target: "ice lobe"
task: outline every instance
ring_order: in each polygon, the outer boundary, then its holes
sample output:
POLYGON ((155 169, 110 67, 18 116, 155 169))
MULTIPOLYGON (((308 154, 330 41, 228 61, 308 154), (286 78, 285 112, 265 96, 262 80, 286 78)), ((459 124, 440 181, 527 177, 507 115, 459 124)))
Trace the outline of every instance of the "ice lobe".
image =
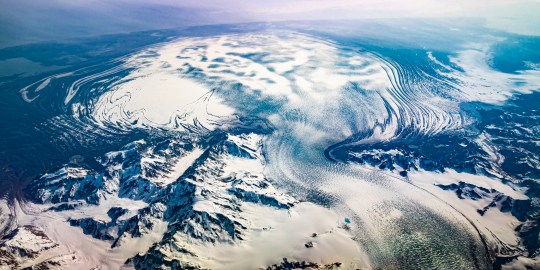
POLYGON ((233 109, 225 105, 204 86, 186 78, 182 78, 180 74, 170 73, 163 71, 155 72, 150 71, 144 75, 137 74, 132 77, 128 77, 110 92, 106 93, 98 99, 94 115, 97 121, 105 121, 118 124, 131 123, 140 127, 175 127, 180 128, 184 125, 195 125, 210 129, 215 128, 217 120, 221 117, 227 117, 234 113, 233 109))

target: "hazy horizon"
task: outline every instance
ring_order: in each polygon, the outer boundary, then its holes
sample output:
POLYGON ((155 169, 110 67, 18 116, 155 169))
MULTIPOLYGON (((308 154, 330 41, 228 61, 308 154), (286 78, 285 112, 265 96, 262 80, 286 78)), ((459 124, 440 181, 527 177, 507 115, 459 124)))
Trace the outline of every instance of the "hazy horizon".
POLYGON ((523 35, 540 35, 540 30, 535 27, 540 19, 534 15, 540 12, 540 1, 533 0, 513 1, 504 0, 490 1, 434 1, 424 0, 404 4, 397 0, 375 1, 351 1, 347 0, 331 1, 317 0, 313 1, 301 0, 294 1, 274 0, 257 3, 238 1, 209 0, 197 1, 190 0, 184 1, 163 0, 155 1, 142 0, 130 1, 121 0, 115 1, 92 0, 88 1, 75 1, 57 0, 44 2, 32 0, 18 1, 4 0, 3 7, 0 11, 0 48, 43 41, 60 41, 65 38, 91 37, 101 35, 173 28, 200 25, 258 22, 270 22, 304 20, 350 20, 412 18, 418 19, 429 18, 443 19, 460 17, 482 19, 487 27, 523 35))

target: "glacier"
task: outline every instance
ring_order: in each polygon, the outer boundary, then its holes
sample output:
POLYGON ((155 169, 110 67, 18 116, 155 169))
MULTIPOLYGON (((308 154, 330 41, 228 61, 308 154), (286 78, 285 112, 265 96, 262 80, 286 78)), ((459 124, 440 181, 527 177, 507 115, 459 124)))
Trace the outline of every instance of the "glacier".
POLYGON ((0 202, 0 223, 5 232, 0 243, 0 264, 18 267, 138 269, 483 269, 525 266, 537 267, 538 189, 538 166, 538 120, 536 110, 520 104, 519 97, 533 95, 540 89, 540 70, 529 64, 527 69, 506 72, 493 68, 494 48, 507 39, 498 34, 487 34, 475 41, 462 41, 447 55, 439 48, 409 48, 402 44, 382 48, 333 32, 285 24, 267 25, 247 30, 173 37, 106 62, 45 75, 19 88, 20 98, 30 105, 52 98, 64 111, 43 121, 40 127, 58 130, 57 142, 69 144, 92 144, 93 140, 125 138, 121 145, 92 157, 92 162, 68 161, 32 179, 22 192, 25 199, 9 202, 7 197, 0 202), (514 152, 524 152, 526 168, 516 172, 505 167, 514 152), (503 139, 503 130, 514 130, 519 120, 523 132, 503 139), (514 147, 509 149, 500 139, 514 147))

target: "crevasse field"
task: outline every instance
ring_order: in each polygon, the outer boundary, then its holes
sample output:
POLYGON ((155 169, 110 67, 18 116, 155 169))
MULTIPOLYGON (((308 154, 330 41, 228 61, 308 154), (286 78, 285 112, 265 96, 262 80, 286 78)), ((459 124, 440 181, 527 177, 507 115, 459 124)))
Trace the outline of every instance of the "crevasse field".
POLYGON ((391 20, 385 21, 285 23, 225 25, 127 34, 130 42, 117 45, 126 35, 60 44, 40 44, 0 50, 0 64, 34 66, 33 72, 19 73, 7 68, 0 76, 1 138, 0 269, 33 267, 37 269, 455 269, 539 269, 540 159, 540 38, 510 34, 456 21, 391 20))

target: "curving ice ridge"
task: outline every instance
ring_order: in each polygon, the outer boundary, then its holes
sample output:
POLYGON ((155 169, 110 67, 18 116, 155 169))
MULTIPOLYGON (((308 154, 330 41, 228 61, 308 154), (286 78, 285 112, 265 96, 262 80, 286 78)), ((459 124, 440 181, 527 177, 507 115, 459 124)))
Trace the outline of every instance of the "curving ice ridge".
MULTIPOLYGON (((467 48, 449 59, 454 67, 442 63, 428 51, 427 55, 439 74, 428 74, 420 70, 415 71, 381 55, 357 48, 341 47, 336 43, 293 32, 279 33, 264 32, 200 38, 183 38, 147 49, 119 60, 113 68, 78 79, 69 88, 64 103, 71 104, 76 115, 84 121, 91 120, 103 127, 184 129, 190 127, 212 130, 218 126, 233 122, 237 115, 251 115, 263 110, 269 119, 279 111, 294 112, 299 110, 314 129, 322 129, 328 124, 327 117, 340 128, 341 136, 350 136, 363 130, 373 132, 372 137, 384 140, 397 136, 407 128, 421 134, 432 134, 461 127, 471 121, 460 111, 459 103, 469 101, 501 103, 516 92, 530 92, 538 88, 540 71, 532 70, 511 74, 494 71, 488 66, 490 44, 466 44, 467 48), (86 87, 91 90, 77 98, 78 90, 86 87)), ((30 89, 37 94, 47 86, 51 79, 74 75, 67 73, 46 78, 21 90, 28 102, 30 89)))
POLYGON ((471 121, 460 111, 459 103, 467 101, 502 102, 516 91, 527 92, 538 88, 540 71, 533 70, 511 75, 491 70, 487 65, 489 58, 489 44, 471 44, 472 49, 464 50, 451 60, 461 71, 443 64, 427 52, 433 64, 441 67, 439 77, 412 70, 380 55, 359 49, 344 48, 335 43, 296 33, 264 33, 244 34, 202 38, 183 38, 146 50, 123 59, 120 65, 104 72, 77 80, 70 88, 65 102, 72 102, 76 113, 84 113, 99 125, 125 128, 136 127, 153 127, 169 129, 199 128, 212 130, 219 126, 234 122, 235 115, 251 115, 263 110, 269 119, 281 122, 272 115, 284 111, 294 113, 298 110, 309 124, 303 132, 313 132, 314 137, 327 136, 335 140, 337 136, 350 136, 361 131, 374 132, 370 137, 377 140, 391 139, 408 129, 421 134, 432 134, 461 127, 471 121), (105 83, 107 89, 96 89, 95 96, 79 101, 72 99, 83 84, 105 83), (125 70, 126 75, 106 83, 98 80, 125 70))
POLYGON ((400 77, 406 76, 398 66, 372 53, 339 48, 337 44, 322 41, 312 37, 294 33, 282 34, 263 33, 223 36, 217 37, 180 39, 139 53, 122 60, 122 64, 100 74, 80 79, 70 88, 66 102, 70 102, 82 84, 92 84, 106 76, 117 73, 121 70, 128 70, 127 76, 110 83, 106 90, 96 89, 100 93, 89 101, 73 101, 76 112, 87 111, 92 119, 102 126, 129 127, 156 127, 170 129, 184 129, 189 126, 212 130, 218 125, 224 125, 234 120, 232 116, 236 114, 250 114, 271 105, 275 110, 264 111, 265 114, 276 114, 278 109, 292 112, 299 110, 316 130, 327 124, 322 115, 333 118, 335 125, 341 127, 341 136, 350 136, 361 126, 372 128, 380 125, 377 131, 380 136, 391 138, 403 127, 412 126, 420 132, 436 132, 459 126, 462 120, 455 102, 442 99, 429 91, 429 78, 416 88, 402 85, 400 77), (356 117, 343 119, 343 113, 356 117), (239 107, 239 100, 243 106, 239 107))
POLYGON ((501 40, 489 37, 485 43, 463 43, 463 49, 441 60, 432 50, 416 56, 424 62, 418 66, 372 47, 363 48, 296 31, 267 31, 178 38, 95 67, 49 76, 20 90, 26 102, 33 102, 54 89, 50 85, 56 80, 66 80, 62 102, 70 115, 48 121, 52 127, 74 127, 64 134, 66 140, 83 141, 81 133, 92 131, 99 136, 121 136, 139 130, 150 134, 148 139, 135 141, 97 158, 100 170, 71 164, 37 178, 24 192, 33 202, 9 210, 20 215, 21 230, 1 251, 21 267, 36 265, 131 267, 139 268, 286 269, 291 266, 330 269, 337 268, 488 269, 500 258, 516 257, 524 266, 534 261, 523 237, 533 228, 537 207, 523 179, 502 169, 501 146, 494 143, 493 124, 475 134, 470 129, 480 121, 463 107, 474 102, 499 106, 516 94, 540 90, 540 71, 533 69, 509 73, 494 70, 489 64, 491 47, 501 40), (19 245, 22 237, 43 241, 42 247, 19 245), (21 257, 19 250, 28 250, 30 255, 21 257), (473 165, 459 153, 468 153, 473 165), (82 252, 83 245, 90 247, 90 252, 82 252))

